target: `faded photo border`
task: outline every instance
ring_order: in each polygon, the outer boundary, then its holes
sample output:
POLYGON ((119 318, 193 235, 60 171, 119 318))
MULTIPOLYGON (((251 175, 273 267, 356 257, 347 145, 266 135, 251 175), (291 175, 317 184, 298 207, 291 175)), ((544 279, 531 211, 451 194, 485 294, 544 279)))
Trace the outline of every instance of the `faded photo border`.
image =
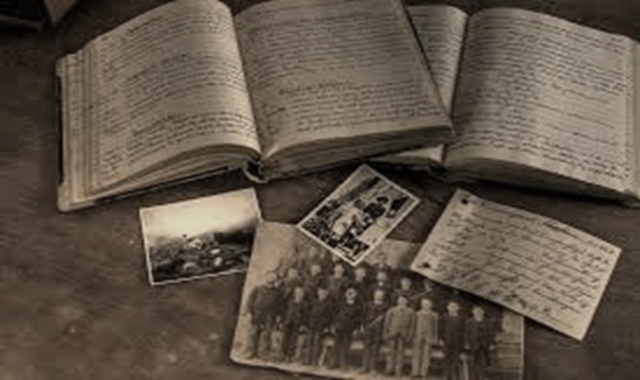
POLYGON ((164 205, 139 209, 139 214, 143 238, 148 278, 151 285, 164 285, 229 274, 245 272, 249 264, 256 228, 262 217, 256 193, 253 187, 164 205))
POLYGON ((434 282, 409 270, 410 265, 419 249, 419 244, 386 239, 359 267, 351 268, 315 240, 302 233, 292 225, 262 221, 258 227, 251 261, 243 290, 239 313, 230 355, 234 362, 245 365, 277 369, 294 373, 346 379, 402 379, 410 377, 435 380, 446 379, 448 371, 458 371, 458 379, 517 380, 522 379, 524 356, 524 318, 488 301, 434 282), (416 334, 402 342, 386 332, 399 327, 390 327, 391 309, 398 308, 402 297, 408 300, 415 316, 424 307, 425 299, 429 299, 431 307, 440 320, 439 333, 431 338, 427 355, 423 344, 421 353, 417 354, 416 334), (362 313, 349 316, 348 308, 343 309, 350 288, 357 288, 358 271, 367 273, 370 281, 368 295, 371 299, 369 306, 362 306, 362 313), (475 343, 469 339, 469 327, 478 307, 483 310, 491 329, 490 345, 482 343, 480 328, 475 328, 475 343), (389 290, 398 300, 388 301, 382 313, 374 314, 378 284, 382 272, 386 273, 389 290), (340 288, 340 293, 326 296, 333 300, 335 307, 331 313, 320 314, 324 290, 318 288, 326 288, 333 292, 340 288), (456 307, 462 320, 458 325, 458 331, 443 325, 444 318, 456 307), (336 287, 336 271, 352 282, 343 288, 336 287), (467 337, 457 345, 450 343, 452 334, 467 337), (411 283, 411 296, 401 294, 406 290, 402 282, 411 283), (295 306, 296 298, 305 299, 299 308, 295 306), (300 318, 300 313, 307 313, 307 318, 300 318), (324 316, 333 322, 323 321, 324 316))
POLYGON ((341 184, 326 198, 307 215, 297 226, 301 231, 335 254, 354 266, 363 261, 390 233, 395 228, 400 224, 419 203, 419 199, 409 192, 366 165, 361 165, 341 184))

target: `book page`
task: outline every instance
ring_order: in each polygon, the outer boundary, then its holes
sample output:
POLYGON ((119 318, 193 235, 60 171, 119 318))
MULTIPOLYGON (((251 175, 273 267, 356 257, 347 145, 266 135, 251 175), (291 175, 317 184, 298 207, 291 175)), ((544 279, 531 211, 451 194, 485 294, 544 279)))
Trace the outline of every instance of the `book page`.
POLYGON ((447 112, 451 111, 456 83, 461 52, 464 42, 467 18, 467 14, 458 8, 444 5, 417 5, 408 7, 409 14, 424 50, 435 82, 440 92, 443 104, 447 112))
POLYGON ((483 200, 459 189, 454 195, 412 265, 411 269, 434 280, 475 294, 500 304, 579 340, 583 339, 620 253, 620 249, 597 238, 555 220, 511 207, 483 200))
POLYGON ((231 16, 229 9, 222 2, 203 0, 180 0, 149 12, 96 39, 86 47, 85 78, 90 98, 85 102, 84 127, 91 129, 90 158, 91 187, 95 189, 110 185, 146 168, 182 153, 191 152, 204 147, 232 145, 259 151, 256 132, 231 16))
MULTIPOLYGON (((464 40, 468 15, 458 8, 444 5, 417 5, 408 7, 410 16, 426 55, 435 81, 440 93, 446 111, 451 112, 461 52, 464 40)), ((394 161, 398 160, 425 159, 440 162, 443 156, 443 146, 439 146, 403 152, 392 156, 386 156, 380 159, 384 161, 389 160, 394 161)))
POLYGON ((278 150, 301 143, 334 138, 363 136, 421 128, 436 124, 440 127, 449 124, 430 73, 401 2, 394 0, 355 0, 346 2, 341 0, 275 0, 253 6, 236 16, 236 26, 264 154, 267 157, 278 150))
POLYGON ((460 136, 447 150, 446 165, 451 168, 462 167, 470 161, 481 158, 519 164, 559 174, 568 178, 601 186, 619 192, 629 191, 633 182, 632 145, 631 141, 632 111, 630 103, 633 98, 631 39, 607 33, 568 22, 551 16, 523 10, 497 8, 483 11, 470 18, 453 116, 460 136))

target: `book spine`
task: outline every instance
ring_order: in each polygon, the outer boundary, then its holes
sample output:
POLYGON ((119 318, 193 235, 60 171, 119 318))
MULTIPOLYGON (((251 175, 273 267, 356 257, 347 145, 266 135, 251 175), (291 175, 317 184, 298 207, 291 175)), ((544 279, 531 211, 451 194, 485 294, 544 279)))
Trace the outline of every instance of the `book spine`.
POLYGON ((267 183, 269 179, 265 173, 263 163, 257 160, 248 160, 242 168, 243 174, 251 181, 255 183, 263 184, 267 183))

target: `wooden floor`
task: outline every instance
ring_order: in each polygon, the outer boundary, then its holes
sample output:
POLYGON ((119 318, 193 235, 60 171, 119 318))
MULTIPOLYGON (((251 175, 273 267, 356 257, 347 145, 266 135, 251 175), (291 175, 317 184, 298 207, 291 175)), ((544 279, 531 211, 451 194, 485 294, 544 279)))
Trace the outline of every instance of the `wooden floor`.
MULTIPOLYGON (((55 206, 58 136, 55 125, 54 59, 77 49, 94 37, 164 0, 84 0, 56 29, 37 34, 0 33, 0 312, 0 380, 240 379, 278 380, 291 377, 275 371, 246 368, 232 364, 228 357, 243 278, 242 274, 158 288, 148 286, 137 208, 235 189, 250 185, 238 172, 72 214, 59 214, 55 206)), ((609 203, 489 185, 476 185, 467 188, 483 197, 541 213, 586 230, 623 248, 621 258, 584 342, 577 342, 531 321, 526 331, 525 379, 558 380, 640 379, 640 212, 609 203)), ((633 0, 594 0, 482 1, 452 1, 470 11, 482 6, 509 5, 545 11, 590 25, 640 38, 640 2, 633 0)), ((353 166, 287 181, 279 181, 257 187, 265 217, 270 220, 295 223, 349 174, 353 166)), ((391 236, 416 242, 424 240, 453 188, 429 179, 423 174, 381 168, 383 173, 423 198, 421 205, 391 236)))

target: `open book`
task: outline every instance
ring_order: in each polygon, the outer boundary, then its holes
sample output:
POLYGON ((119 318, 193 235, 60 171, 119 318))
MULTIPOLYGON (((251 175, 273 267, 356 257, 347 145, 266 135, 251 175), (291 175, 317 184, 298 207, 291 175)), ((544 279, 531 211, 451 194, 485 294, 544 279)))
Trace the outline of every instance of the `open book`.
POLYGON ((445 168, 446 176, 455 179, 485 179, 520 185, 633 201, 638 198, 640 185, 639 173, 640 131, 636 113, 640 96, 636 93, 640 82, 640 49, 637 43, 626 37, 596 30, 547 15, 519 9, 496 8, 484 10, 470 16, 453 6, 410 6, 410 13, 420 36, 445 105, 451 110, 452 120, 459 135, 452 144, 434 149, 423 149, 382 158, 386 161, 426 168, 445 168))
POLYGON ((93 204, 98 200, 161 184, 249 166, 262 180, 285 176, 377 154, 443 143, 452 137, 451 124, 401 0, 275 0, 252 5, 235 15, 223 2, 208 0, 178 0, 142 15, 93 40, 80 51, 60 59, 56 69, 61 82, 63 175, 59 191, 59 209, 69 210, 93 204))

